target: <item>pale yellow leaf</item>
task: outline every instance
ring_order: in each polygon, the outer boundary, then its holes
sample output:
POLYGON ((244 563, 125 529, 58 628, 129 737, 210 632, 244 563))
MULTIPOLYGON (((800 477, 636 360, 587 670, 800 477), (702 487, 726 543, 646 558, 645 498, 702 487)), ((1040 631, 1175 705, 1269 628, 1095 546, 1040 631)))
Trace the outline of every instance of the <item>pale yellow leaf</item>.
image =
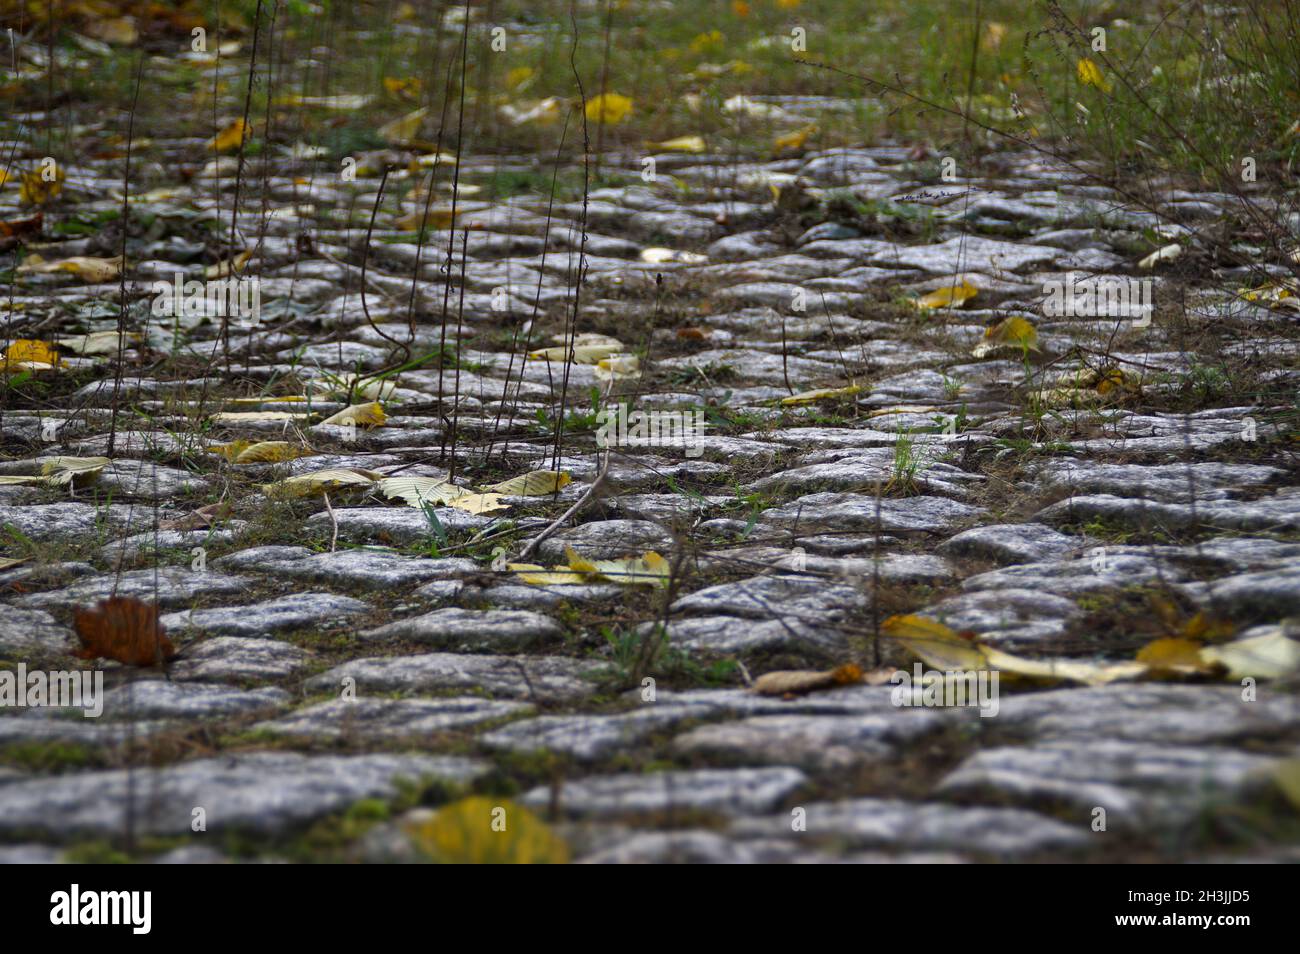
POLYGON ((959 284, 947 286, 930 292, 915 301, 916 306, 923 309, 935 309, 949 307, 961 307, 966 302, 974 298, 978 293, 978 288, 968 281, 964 280, 959 284))
POLYGON ((819 389, 802 392, 781 399, 780 404, 784 406, 800 406, 814 403, 823 400, 835 399, 852 396, 866 390, 862 385, 853 384, 845 387, 830 389, 819 389))
POLYGON ((354 405, 343 409, 321 422, 325 425, 354 426, 382 426, 386 420, 386 415, 381 404, 377 402, 369 402, 362 404, 354 405))
POLYGON ((570 473, 544 470, 531 472, 491 485, 487 485, 483 489, 507 496, 540 496, 552 494, 568 485, 572 479, 570 473))

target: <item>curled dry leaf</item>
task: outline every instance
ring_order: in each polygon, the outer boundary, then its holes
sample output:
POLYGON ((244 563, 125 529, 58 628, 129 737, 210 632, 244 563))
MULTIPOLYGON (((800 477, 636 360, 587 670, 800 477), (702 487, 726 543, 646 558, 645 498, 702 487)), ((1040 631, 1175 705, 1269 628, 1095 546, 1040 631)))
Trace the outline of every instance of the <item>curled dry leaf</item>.
POLYGON ((756 694, 782 696, 799 694, 856 683, 863 680, 863 673, 859 666, 849 663, 831 670, 821 671, 803 671, 797 670, 768 672, 758 677, 750 688, 756 694))
POLYGON ((382 406, 379 402, 369 402, 362 404, 354 405, 343 409, 321 422, 326 425, 353 426, 382 426, 386 420, 386 415, 382 406))
POLYGON ((543 496, 557 492, 569 484, 572 479, 570 473, 545 470, 531 472, 495 484, 484 486, 484 490, 507 496, 543 496))
POLYGON ((1013 347, 1025 352, 1038 349, 1038 335, 1034 326, 1026 319, 1016 316, 1011 316, 988 328, 984 335, 984 341, 977 345, 972 353, 975 358, 983 358, 1007 347, 1013 347))
POLYGON ((866 389, 861 385, 852 384, 842 388, 810 390, 794 394, 782 399, 779 403, 783 406, 800 406, 814 403, 818 401, 842 398, 858 394, 866 389))
POLYGON ((233 462, 239 464, 284 462, 307 456, 312 456, 315 452, 308 447, 285 441, 265 441, 250 444, 235 452, 233 462))
POLYGON ((252 132, 241 117, 228 124, 206 143, 207 147, 211 150, 221 152, 237 148, 247 139, 252 132))
POLYGON ((31 255, 16 271, 21 274, 48 274, 62 272, 71 273, 89 283, 104 283, 114 280, 121 274, 123 258, 119 256, 108 258, 77 256, 53 262, 47 262, 37 255, 31 255))
POLYGON ((0 368, 7 372, 17 371, 50 370, 59 366, 60 358, 54 347, 47 342, 33 339, 17 339, 10 342, 8 347, 0 356, 0 368))
POLYGON ((263 485, 263 489, 266 494, 295 497, 309 496, 345 488, 369 487, 382 478, 382 474, 362 469, 328 468, 319 471, 287 478, 271 484, 263 485))
MULTIPOLYGON (((584 345, 576 344, 572 349, 574 364, 594 365, 614 355, 622 353, 625 349, 622 343, 612 340, 608 343, 584 345)), ((568 359, 570 348, 563 346, 557 346, 533 351, 528 354, 529 359, 562 362, 568 359)))
POLYGON ((923 309, 936 309, 948 307, 959 308, 978 294, 978 288, 964 279, 960 284, 947 286, 930 292, 915 301, 916 306, 923 309))
POLYGON ((134 597, 115 596, 101 602, 93 609, 77 609, 74 613, 74 627, 83 647, 73 653, 83 659, 105 658, 115 660, 129 666, 146 667, 171 659, 177 653, 160 623, 157 604, 144 602, 134 597))

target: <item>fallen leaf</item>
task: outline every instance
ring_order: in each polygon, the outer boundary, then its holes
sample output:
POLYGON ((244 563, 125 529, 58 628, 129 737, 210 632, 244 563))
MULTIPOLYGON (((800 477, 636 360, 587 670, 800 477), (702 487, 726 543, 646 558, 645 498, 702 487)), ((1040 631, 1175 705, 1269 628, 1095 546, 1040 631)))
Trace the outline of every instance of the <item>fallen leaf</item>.
POLYGON ((490 513, 509 509, 509 505, 502 503, 500 499, 502 495, 495 493, 482 493, 480 494, 464 494, 448 501, 448 506, 473 514, 479 514, 490 513))
POLYGON ((821 671, 774 671, 763 674, 756 679, 750 689, 757 694, 781 696, 799 694, 856 683, 862 680, 863 676, 862 670, 855 664, 850 663, 831 670, 821 671))
POLYGON ((977 296, 978 290, 974 285, 964 279, 959 285, 951 285, 930 292, 915 300, 916 307, 927 309, 935 309, 949 307, 961 307, 966 302, 977 296))
POLYGON ((820 389, 800 392, 781 399, 780 404, 784 406, 799 406, 811 404, 818 401, 852 396, 865 390, 865 386, 854 384, 845 387, 830 389, 820 389))
POLYGON ((462 209, 453 210, 449 208, 431 207, 426 210, 422 207, 415 211, 403 216, 394 219, 393 224, 395 228, 404 231, 418 231, 424 229, 442 230, 451 228, 455 220, 463 211, 462 209))
POLYGON ((29 205, 45 205, 62 191, 66 178, 62 165, 55 164, 53 178, 47 178, 43 170, 22 173, 20 189, 20 202, 29 205))
POLYGON ((570 569, 587 574, 596 580, 602 580, 629 585, 665 585, 669 582, 670 568, 667 560, 654 551, 647 551, 639 557, 630 557, 621 559, 592 561, 581 557, 570 547, 566 546, 565 550, 570 569))
MULTIPOLYGON (((41 211, 36 214, 25 218, 0 221, 0 238, 16 238, 34 234, 38 235, 42 232, 44 215, 41 211)), ((0 183, 4 182, 0 178, 0 183)))
POLYGON ((806 126, 798 130, 776 138, 773 144, 774 153, 789 152, 802 150, 810 136, 816 132, 818 127, 814 124, 806 126))
POLYGON ((1106 93, 1111 92, 1111 84, 1105 79, 1099 66, 1092 60, 1088 58, 1080 58, 1077 64, 1077 74, 1080 81, 1085 85, 1092 86, 1106 93))
MULTIPOLYGON (((624 346, 616 341, 611 344, 589 345, 576 345, 571 349, 574 363, 586 365, 594 365, 607 358, 624 350, 624 346)), ((565 361, 569 358, 570 348, 563 346, 557 346, 529 352, 528 358, 535 360, 556 361, 565 361)))
POLYGON ((1016 316, 1011 316, 986 329, 983 341, 973 350, 972 355, 977 358, 983 358, 1008 346, 1017 348, 1026 353, 1031 350, 1038 350, 1038 335, 1034 326, 1026 319, 1016 316))
POLYGON ((882 625, 882 632, 889 638, 894 639, 928 665, 943 671, 976 671, 989 669, 988 662, 984 650, 971 639, 961 635, 942 623, 917 615, 899 615, 888 618, 882 625))
POLYGON ((380 138, 393 145, 401 145, 416 138, 422 123, 429 113, 429 107, 422 107, 407 114, 380 127, 377 133, 380 138))
POLYGON ((1215 669, 1215 665, 1202 656, 1202 645, 1188 638, 1159 638, 1145 645, 1135 656, 1135 661, 1145 664, 1154 674, 1181 676, 1209 673, 1215 669))
POLYGON ((1292 758, 1279 761, 1272 769, 1272 779, 1294 809, 1300 812, 1300 758, 1292 758))
POLYGON ((231 509, 229 503, 219 502, 201 507, 181 517, 160 522, 157 527, 161 530, 170 530, 185 531, 207 529, 230 515, 231 509))
POLYGON ((221 152, 237 148, 251 135, 251 130, 241 117, 225 126, 211 139, 206 142, 207 148, 214 151, 221 152))
POLYGON ((580 572, 566 567, 557 567, 550 569, 535 564, 509 563, 507 569, 516 573, 520 581, 533 585, 569 585, 582 583, 586 581, 586 575, 580 572))
POLYGON ((46 274, 61 272, 70 272, 90 283, 104 283, 117 278, 121 273, 123 260, 121 256, 110 258, 102 258, 79 256, 53 262, 46 262, 38 256, 32 255, 16 271, 21 274, 28 273, 46 274))
POLYGON ((1170 243, 1142 259, 1137 266, 1142 269, 1151 269, 1161 262, 1173 261, 1183 254, 1183 246, 1177 243, 1170 243))
POLYGON ((570 852, 565 842, 527 809, 502 799, 474 796, 443 806, 426 822, 406 825, 406 833, 419 852, 434 862, 450 864, 567 864, 570 859, 570 852))
POLYGON ((415 476, 385 477, 377 482, 377 489, 388 499, 399 498, 403 500, 410 506, 421 509, 427 504, 447 504, 459 497, 469 495, 468 491, 439 478, 415 476))
POLYGON ((316 454, 313 450, 305 446, 286 441, 263 441, 248 445, 236 453, 233 462, 239 464, 285 462, 316 454))
POLYGON ((596 96, 587 101, 585 113, 588 120, 594 122, 611 125, 620 123, 632 110, 633 102, 630 98, 617 93, 607 92, 596 96))
POLYGON ((9 343, 9 347, 0 358, 0 368, 6 371, 25 370, 49 370, 58 366, 60 362, 59 354, 49 342, 33 339, 15 339, 9 343))
POLYGON ((641 261, 653 264, 660 264, 672 262, 678 262, 688 264, 703 264, 708 261, 707 256, 692 252, 659 247, 651 247, 642 250, 639 256, 641 261))
POLYGON ((159 621, 158 607, 156 603, 147 604, 134 597, 113 596, 101 602, 93 609, 75 609, 74 626, 83 647, 72 653, 82 659, 102 658, 115 660, 129 666, 146 667, 171 659, 176 652, 159 621))
POLYGON ((386 420, 386 415, 381 404, 375 401, 346 407, 320 423, 324 425, 355 426, 382 426, 386 420))
POLYGON ((482 489, 507 496, 542 496, 554 493, 568 485, 572 479, 570 473, 545 470, 531 472, 491 485, 486 486, 482 489))
POLYGON ((639 356, 632 354, 615 354, 597 361, 594 370, 594 377, 600 381, 611 381, 630 380, 640 377, 639 356))
POLYGON ((685 136, 650 144, 656 148, 667 151, 673 151, 697 154, 706 152, 706 142, 701 136, 695 135, 693 136, 685 136))
POLYGON ((226 278, 232 274, 237 275, 242 274, 244 268, 254 255, 255 249, 249 248, 230 259, 224 260, 205 269, 205 279, 212 279, 226 278))
POLYGON ((1201 649, 1201 657, 1210 663, 1225 666, 1228 679, 1239 680, 1243 678, 1274 679, 1288 675, 1300 668, 1300 642, 1287 637, 1280 626, 1272 632, 1201 649))
POLYGON ((56 339, 56 344, 81 356, 105 354, 116 354, 119 349, 119 342, 123 349, 143 340, 143 335, 135 332, 125 332, 120 335, 115 331, 100 331, 87 334, 66 337, 56 339))
POLYGON ((369 487, 379 480, 383 479, 383 475, 363 469, 327 468, 322 470, 286 478, 271 484, 263 485, 263 490, 270 495, 301 497, 347 488, 369 487))

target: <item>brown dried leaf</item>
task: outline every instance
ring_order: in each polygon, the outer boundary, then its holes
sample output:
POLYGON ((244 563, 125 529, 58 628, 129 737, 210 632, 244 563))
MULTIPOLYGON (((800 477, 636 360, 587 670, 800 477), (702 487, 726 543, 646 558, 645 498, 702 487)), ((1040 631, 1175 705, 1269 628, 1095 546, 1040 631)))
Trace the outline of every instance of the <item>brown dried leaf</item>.
POLYGON ((74 627, 83 646, 73 654, 84 659, 107 658, 132 666, 151 666, 175 657, 176 651, 160 624, 157 603, 147 604, 136 598, 115 596, 100 602, 94 609, 77 609, 74 614, 74 627))

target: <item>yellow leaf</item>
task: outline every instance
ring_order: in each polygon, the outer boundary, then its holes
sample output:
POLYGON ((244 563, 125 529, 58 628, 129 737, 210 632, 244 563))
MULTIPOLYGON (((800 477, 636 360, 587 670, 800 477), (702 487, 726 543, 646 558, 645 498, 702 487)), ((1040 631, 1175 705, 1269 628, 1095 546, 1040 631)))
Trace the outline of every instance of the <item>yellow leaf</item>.
POLYGON ((1077 64, 1077 74, 1080 81, 1085 85, 1093 86, 1105 93, 1111 92, 1111 84, 1105 79, 1099 66, 1092 60, 1088 58, 1081 58, 1077 64))
POLYGON ((429 107, 422 107, 407 114, 380 127, 378 131, 378 136, 393 145, 400 145, 415 139, 422 123, 429 112, 429 107))
POLYGON ((23 204, 44 205, 61 192, 66 176, 61 164, 54 164, 53 179, 47 180, 44 169, 22 173, 20 189, 20 200, 23 204))
POLYGON ((519 105, 507 103, 499 106, 499 113, 506 121, 516 126, 528 123, 536 123, 540 125, 549 125, 557 121, 561 114, 561 101, 556 97, 549 97, 544 99, 519 105))
POLYGON ((630 585, 666 585, 670 575, 670 566, 667 560, 654 551, 647 551, 640 557, 632 557, 615 560, 591 561, 579 556, 571 547, 566 546, 565 550, 570 569, 591 575, 596 579, 630 585))
POLYGON ((714 29, 706 33, 699 34, 690 41, 689 48, 692 53, 699 54, 720 51, 724 46, 724 35, 718 30, 714 29))
POLYGON ((598 381, 614 381, 634 379, 640 377, 639 356, 627 354, 616 354, 600 360, 595 364, 594 375, 598 381))
POLYGON ((300 421, 310 416, 309 414, 284 411, 259 411, 239 412, 223 411, 212 415, 211 421, 218 423, 234 424, 269 421, 300 421))
POLYGON ((23 558, 0 557, 0 572, 23 564, 30 561, 31 557, 23 558))
POLYGON ((1012 675, 1045 680, 1065 680, 1093 686, 1103 685, 1116 681, 1139 678, 1148 672, 1148 666, 1136 661, 1111 663, 1069 659, 1032 660, 1006 653, 987 646, 980 646, 992 668, 1012 675))
POLYGON ((210 445, 205 449, 209 452, 218 454, 222 456, 228 461, 233 463, 244 450, 251 446, 254 442, 244 439, 240 439, 227 444, 215 445, 210 445))
POLYGON ((565 842, 528 810, 500 798, 470 797, 443 807, 426 822, 408 826, 407 833, 418 850, 433 862, 454 864, 567 864, 571 854, 565 842))
POLYGON ((66 486, 75 482, 93 481, 111 461, 105 457, 92 457, 84 458, 59 456, 46 461, 42 468, 42 473, 50 484, 55 485, 66 486))
POLYGON ((1273 767, 1272 774, 1273 780, 1295 810, 1300 811, 1300 758, 1291 758, 1279 762, 1273 767))
POLYGON ((439 478, 416 476, 387 477, 378 482, 377 487, 382 494, 390 499, 395 498, 403 499, 410 506, 421 509, 427 504, 449 504, 452 500, 469 495, 468 491, 439 478))
POLYGON ((124 333, 120 336, 116 331, 101 331, 55 339, 58 345, 79 355, 114 354, 118 351, 120 341, 121 347, 125 348, 144 339, 140 333, 124 333))
POLYGON ((394 77, 383 77, 383 84, 386 90, 391 94, 409 98, 413 97, 419 94, 421 87, 421 80, 417 77, 398 78, 394 77))
POLYGON ((534 585, 571 585, 585 582, 585 575, 578 571, 563 567, 557 567, 550 569, 534 564, 512 563, 507 565, 507 569, 517 574, 518 579, 522 582, 534 585))
POLYGON ((987 52, 996 52, 1000 47, 1008 31, 1007 25, 994 21, 986 22, 980 41, 981 48, 987 52))
POLYGON ((774 152, 797 151, 803 149, 809 137, 817 131, 816 124, 806 126, 799 130, 779 137, 774 140, 774 152))
POLYGON ((589 121, 612 125, 620 123, 632 110, 633 102, 630 98, 616 93, 604 93, 592 98, 586 105, 586 116, 589 121))
POLYGON ((572 479, 570 473, 543 470, 528 473, 482 488, 506 496, 540 496, 552 494, 568 485, 572 479))
MULTIPOLYGON (((578 364, 593 365, 623 351, 625 347, 620 343, 615 342, 611 344, 591 345, 575 345, 572 350, 574 362, 578 364)), ((564 361, 568 359, 570 349, 563 346, 557 346, 530 352, 527 357, 534 360, 557 361, 564 361)))
POLYGON ((864 386, 853 384, 845 387, 832 389, 820 389, 801 392, 781 399, 780 404, 784 406, 799 406, 811 404, 821 400, 834 399, 855 395, 865 390, 864 386))
POLYGON ((525 66, 521 66, 510 69, 507 73, 505 81, 508 88, 512 90, 516 90, 533 77, 535 72, 532 67, 525 66))
POLYGON ((1146 256, 1137 264, 1140 269, 1151 269, 1161 262, 1173 261, 1181 256, 1183 252, 1183 246, 1178 243, 1171 243, 1146 256))
POLYGON ((102 283, 111 281, 120 275, 122 268, 122 257, 104 258, 77 256, 54 262, 46 262, 34 255, 17 269, 17 273, 28 273, 47 274, 61 272, 70 272, 90 283, 102 283))
POLYGON ((656 148, 667 151, 674 151, 690 153, 703 153, 707 150, 705 141, 701 136, 695 135, 693 136, 684 136, 651 144, 656 148))
POLYGON ((1205 673, 1214 670, 1214 665, 1202 657, 1200 644, 1189 639, 1177 638, 1161 638, 1148 643, 1136 655, 1135 660, 1146 665, 1154 674, 1187 675, 1205 673))
POLYGON ((491 493, 483 493, 481 494, 464 494, 449 501, 448 506, 474 514, 484 514, 509 509, 509 505, 500 502, 501 494, 491 493))
POLYGON ((1271 679, 1283 677, 1300 668, 1300 643, 1286 636, 1280 626, 1275 631, 1260 636, 1252 637, 1202 649, 1201 656, 1208 662, 1226 667, 1228 679, 1239 680, 1246 677, 1271 679))
POLYGON ((135 43, 138 38, 138 33, 135 23, 130 17, 121 16, 95 19, 87 23, 85 29, 89 36, 113 45, 130 45, 135 43))
POLYGON ((214 151, 221 152, 237 148, 251 135, 251 130, 241 117, 226 125, 211 139, 206 144, 207 148, 214 151))
POLYGON ((350 406, 343 409, 321 422, 325 425, 354 426, 382 426, 386 420, 386 415, 382 406, 377 401, 350 406))
POLYGON ((934 309, 948 307, 960 307, 966 302, 974 298, 978 293, 978 289, 968 281, 963 280, 960 285, 947 286, 928 293, 915 301, 916 306, 925 309, 934 309))
POLYGON ((53 345, 44 341, 32 339, 14 339, 0 361, 0 365, 5 371, 24 370, 48 370, 58 366, 60 362, 59 356, 53 345))
POLYGON ((241 275, 245 266, 253 256, 255 249, 250 248, 240 253, 233 258, 220 262, 205 269, 205 278, 210 279, 226 278, 232 274, 241 275))
POLYGON ((418 231, 422 229, 450 229, 456 217, 462 213, 463 209, 453 210, 449 208, 431 207, 426 210, 421 207, 408 214, 397 218, 393 222, 394 227, 403 231, 418 231))
POLYGON ((307 456, 312 456, 315 452, 304 446, 285 441, 265 441, 252 444, 238 452, 233 461, 237 464, 285 462, 307 456))
POLYGON ((360 469, 328 468, 318 471, 287 478, 272 484, 264 485, 263 489, 267 494, 289 496, 309 496, 343 488, 371 487, 377 480, 382 479, 382 475, 374 472, 360 469))
POLYGON ((1014 346, 1026 353, 1030 350, 1038 350, 1038 336, 1035 327, 1026 319, 1016 316, 1011 316, 988 328, 985 333, 983 342, 972 351, 974 357, 981 358, 993 353, 1006 346, 1014 346))
POLYGON ((882 624, 882 632, 889 638, 893 638, 928 665, 943 671, 976 671, 989 669, 987 658, 982 648, 972 640, 963 637, 946 625, 919 615, 900 615, 891 617, 882 624))
POLYGON ((774 671, 763 674, 755 680, 750 689, 757 694, 780 696, 805 693, 859 682, 862 678, 862 670, 856 665, 851 663, 826 671, 774 671))

